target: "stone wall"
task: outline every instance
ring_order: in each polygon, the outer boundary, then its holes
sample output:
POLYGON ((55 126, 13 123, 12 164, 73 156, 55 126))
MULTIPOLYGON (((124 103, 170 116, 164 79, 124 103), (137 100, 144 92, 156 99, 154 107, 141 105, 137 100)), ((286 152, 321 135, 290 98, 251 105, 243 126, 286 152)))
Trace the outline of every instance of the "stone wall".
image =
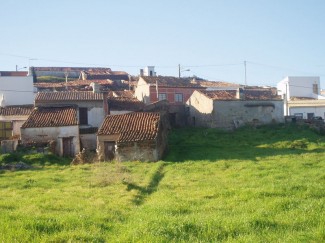
POLYGON ((116 160, 119 161, 158 161, 159 159, 159 152, 156 145, 156 141, 154 140, 152 141, 142 141, 126 143, 120 143, 117 145, 116 152, 116 160))
POLYGON ((198 92, 195 92, 188 101, 189 111, 189 121, 193 126, 204 127, 228 129, 233 129, 245 125, 257 125, 275 123, 284 123, 283 100, 256 101, 256 100, 251 101, 245 100, 224 100, 226 101, 217 100, 213 101, 198 92))

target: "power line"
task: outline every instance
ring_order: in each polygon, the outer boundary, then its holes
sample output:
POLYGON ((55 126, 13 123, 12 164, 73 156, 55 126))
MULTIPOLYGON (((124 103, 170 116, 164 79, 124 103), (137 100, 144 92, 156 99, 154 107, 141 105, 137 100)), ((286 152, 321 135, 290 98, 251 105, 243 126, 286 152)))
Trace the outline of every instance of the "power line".
POLYGON ((7 92, 27 92, 36 93, 34 91, 30 91, 18 90, 4 90, 0 89, 0 92, 6 91, 7 92))

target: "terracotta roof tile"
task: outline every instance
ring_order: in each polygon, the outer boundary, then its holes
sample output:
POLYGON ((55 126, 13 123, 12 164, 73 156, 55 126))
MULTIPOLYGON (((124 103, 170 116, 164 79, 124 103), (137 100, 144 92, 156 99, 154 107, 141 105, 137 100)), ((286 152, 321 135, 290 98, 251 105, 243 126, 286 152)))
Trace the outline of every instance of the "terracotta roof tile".
POLYGON ((108 71, 112 70, 110 68, 94 67, 34 67, 32 68, 36 71, 55 71, 59 72, 72 71, 88 71, 95 70, 108 71))
POLYGON ((129 90, 126 90, 122 91, 113 91, 113 96, 118 97, 130 98, 134 98, 134 91, 129 90))
POLYGON ((235 88, 240 88, 241 86, 241 85, 233 83, 218 81, 209 81, 201 80, 203 81, 199 80, 201 81, 196 81, 198 82, 200 86, 208 88, 230 88, 228 87, 235 88))
POLYGON ((199 92, 203 94, 209 98, 213 100, 235 100, 237 99, 236 96, 237 91, 235 90, 213 90, 209 91, 205 90, 200 90, 199 92))
POLYGON ((26 116, 30 115, 34 108, 34 105, 14 105, 16 106, 12 106, 0 107, 0 115, 3 116, 26 116))
POLYGON ((38 88, 55 88, 79 86, 85 86, 85 85, 89 86, 91 83, 95 83, 103 85, 112 85, 115 83, 111 80, 104 79, 100 79, 98 80, 77 80, 65 82, 55 82, 51 83, 45 82, 35 83, 34 86, 38 88))
MULTIPOLYGON (((240 95, 242 100, 280 100, 281 98, 280 96, 276 95, 274 95, 273 91, 268 89, 260 89, 256 90, 252 89, 248 89, 248 90, 245 89, 240 91, 241 93, 240 95)), ((212 99, 213 100, 236 100, 240 98, 237 95, 237 90, 200 90, 199 92, 212 99)))
POLYGON ((116 97, 109 97, 108 100, 108 105, 110 110, 116 110, 123 111, 121 110, 130 111, 138 111, 142 109, 145 106, 144 103, 135 98, 116 97))
POLYGON ((22 128, 47 127, 52 127, 67 126, 78 125, 77 115, 76 108, 70 107, 39 107, 34 109, 30 115, 27 120, 22 126, 22 128))
POLYGON ((103 94, 101 93, 94 93, 90 91, 78 91, 74 92, 38 92, 35 98, 35 102, 41 102, 60 101, 98 101, 103 100, 103 94))
POLYGON ((98 135, 106 135, 119 134, 118 142, 124 142, 139 141, 152 140, 156 139, 158 134, 160 118, 160 114, 158 113, 134 112, 136 113, 131 113, 120 115, 111 115, 106 117, 103 123, 98 132, 98 135))
POLYGON ((244 90, 244 94, 245 100, 279 100, 282 98, 279 96, 274 94, 272 90, 270 89, 255 89, 257 90, 251 89, 247 89, 249 90, 244 90))
POLYGON ((0 77, 3 76, 13 76, 18 77, 18 76, 22 77, 23 76, 27 76, 28 74, 28 72, 24 71, 0 71, 0 77))
POLYGON ((122 90, 128 88, 128 82, 119 83, 112 80, 106 79, 95 79, 93 80, 77 80, 65 82, 61 82, 49 83, 44 82, 40 83, 36 83, 33 85, 37 88, 42 89, 54 89, 52 88, 59 89, 64 89, 68 88, 68 90, 72 89, 76 89, 78 90, 83 89, 92 90, 91 83, 96 83, 100 85, 100 89, 103 90, 122 90))
POLYGON ((147 83, 152 84, 156 84, 158 81, 158 85, 162 86, 173 87, 188 87, 207 88, 211 87, 218 88, 222 88, 229 87, 238 88, 241 86, 238 84, 231 83, 219 81, 209 81, 200 79, 190 78, 181 78, 166 76, 142 76, 141 78, 145 80, 147 83))

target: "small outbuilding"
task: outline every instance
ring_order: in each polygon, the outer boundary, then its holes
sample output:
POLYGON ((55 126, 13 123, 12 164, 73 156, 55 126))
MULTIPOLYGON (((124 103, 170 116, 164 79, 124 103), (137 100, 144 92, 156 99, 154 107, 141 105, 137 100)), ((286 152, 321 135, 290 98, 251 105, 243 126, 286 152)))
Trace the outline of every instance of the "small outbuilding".
POLYGON ((97 149, 100 160, 103 160, 132 161, 136 160, 141 161, 157 161, 161 159, 167 147, 167 137, 168 123, 163 114, 156 112, 134 112, 120 115, 108 115, 105 119, 97 134, 97 149))
POLYGON ((75 107, 36 107, 32 112, 25 123, 21 126, 21 139, 22 143, 26 145, 31 144, 45 144, 54 141, 55 147, 55 153, 61 156, 66 156, 71 157, 76 155, 80 151, 79 130, 77 115, 77 111, 75 107))

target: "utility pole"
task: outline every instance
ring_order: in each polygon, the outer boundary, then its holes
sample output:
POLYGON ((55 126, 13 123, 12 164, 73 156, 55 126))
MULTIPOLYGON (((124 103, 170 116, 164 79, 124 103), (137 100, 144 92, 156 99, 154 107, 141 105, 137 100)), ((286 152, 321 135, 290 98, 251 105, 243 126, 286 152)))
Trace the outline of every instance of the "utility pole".
POLYGON ((178 64, 178 68, 179 78, 181 77, 181 68, 180 64, 178 64))
POLYGON ((244 62, 244 66, 245 80, 245 86, 247 86, 247 78, 246 65, 246 59, 244 62))

